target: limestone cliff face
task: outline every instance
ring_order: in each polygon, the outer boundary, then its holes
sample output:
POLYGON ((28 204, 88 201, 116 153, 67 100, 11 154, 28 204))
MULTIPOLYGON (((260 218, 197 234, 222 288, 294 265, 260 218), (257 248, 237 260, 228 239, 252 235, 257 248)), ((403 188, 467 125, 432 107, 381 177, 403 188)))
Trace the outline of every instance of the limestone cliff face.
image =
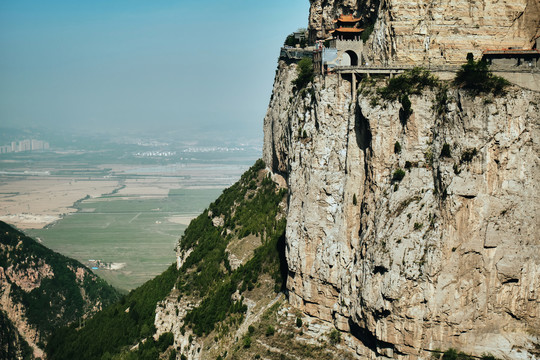
POLYGON ((483 0, 428 1, 420 0, 407 1, 399 0, 369 0, 365 1, 353 0, 312 0, 311 4, 309 24, 311 38, 326 38, 334 25, 333 20, 343 13, 353 13, 365 19, 365 27, 376 18, 374 30, 366 44, 367 59, 374 63, 411 63, 420 64, 459 63, 464 61, 464 54, 470 52, 479 57, 484 49, 519 47, 530 49, 535 38, 540 35, 540 3, 535 0, 503 0, 499 1, 483 0))
POLYGON ((425 350, 455 348, 478 355, 487 352, 506 358, 527 359, 538 355, 540 319, 540 273, 539 184, 540 94, 513 86, 505 97, 472 97, 461 90, 451 89, 446 113, 439 115, 434 111, 435 91, 411 97, 413 113, 407 122, 400 121, 398 102, 383 102, 367 90, 355 100, 351 95, 350 83, 333 75, 316 79, 303 94, 293 94, 291 83, 297 67, 280 62, 265 123, 264 160, 270 168, 286 177, 290 192, 286 234, 286 254, 289 270, 288 288, 290 302, 310 315, 332 323, 339 329, 350 332, 357 340, 346 343, 353 352, 371 358, 426 358, 430 356, 425 350), (401 182, 393 176, 397 169, 407 169, 401 182))

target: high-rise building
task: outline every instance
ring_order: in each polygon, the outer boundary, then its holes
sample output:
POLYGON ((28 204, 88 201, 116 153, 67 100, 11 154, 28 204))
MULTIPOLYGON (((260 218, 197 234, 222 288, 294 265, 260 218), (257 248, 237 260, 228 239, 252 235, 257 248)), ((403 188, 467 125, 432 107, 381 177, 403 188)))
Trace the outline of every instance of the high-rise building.
POLYGON ((30 151, 47 150, 50 148, 50 144, 46 141, 33 139, 27 139, 19 141, 12 141, 11 144, 7 145, 0 146, 0 153, 20 152, 25 151, 30 151))

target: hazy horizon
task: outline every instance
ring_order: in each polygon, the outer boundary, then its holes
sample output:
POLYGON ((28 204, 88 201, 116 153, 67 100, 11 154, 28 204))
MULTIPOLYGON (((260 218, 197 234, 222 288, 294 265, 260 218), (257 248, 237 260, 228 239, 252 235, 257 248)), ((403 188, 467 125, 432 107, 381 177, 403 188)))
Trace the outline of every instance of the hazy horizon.
POLYGON ((224 3, 215 0, 171 2, 119 1, 72 2, 56 0, 47 2, 23 1, 0 1, 0 121, 4 127, 22 128, 31 127, 40 129, 103 133, 154 133, 167 132, 216 134, 222 137, 262 138, 262 122, 270 96, 280 48, 287 34, 307 24, 308 1, 278 1, 268 4, 236 0, 224 3))

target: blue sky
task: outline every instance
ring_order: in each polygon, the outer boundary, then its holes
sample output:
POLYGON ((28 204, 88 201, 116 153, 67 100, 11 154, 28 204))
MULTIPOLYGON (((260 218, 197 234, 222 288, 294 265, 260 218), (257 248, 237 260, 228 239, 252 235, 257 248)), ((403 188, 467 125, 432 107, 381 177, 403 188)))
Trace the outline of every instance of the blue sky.
POLYGON ((270 96, 280 47, 288 33, 307 25, 309 0, 242 1, 192 0, 173 1, 153 0, 32 1, 26 0, 0 0, 0 123, 4 126, 29 126, 117 132, 122 130, 147 132, 152 131, 211 131, 232 136, 262 137, 262 122, 270 96))

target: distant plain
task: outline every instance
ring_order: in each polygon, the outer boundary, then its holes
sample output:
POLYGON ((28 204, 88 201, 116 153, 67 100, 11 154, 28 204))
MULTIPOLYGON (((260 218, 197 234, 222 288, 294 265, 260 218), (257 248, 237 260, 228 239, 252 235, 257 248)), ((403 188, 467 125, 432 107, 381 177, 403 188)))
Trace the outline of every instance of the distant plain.
POLYGON ((226 154, 219 152, 191 152, 186 156, 138 159, 128 155, 134 151, 121 152, 116 151, 107 155, 101 151, 94 156, 89 151, 69 152, 67 156, 62 152, 14 154, 0 157, 0 220, 16 226, 48 247, 65 255, 75 258, 90 267, 97 267, 94 271, 112 285, 126 291, 133 289, 161 272, 175 261, 175 245, 192 218, 199 215, 221 192, 224 188, 234 183, 259 155, 258 151, 251 150, 237 151, 226 154), (89 260, 100 260, 100 266, 89 260))

